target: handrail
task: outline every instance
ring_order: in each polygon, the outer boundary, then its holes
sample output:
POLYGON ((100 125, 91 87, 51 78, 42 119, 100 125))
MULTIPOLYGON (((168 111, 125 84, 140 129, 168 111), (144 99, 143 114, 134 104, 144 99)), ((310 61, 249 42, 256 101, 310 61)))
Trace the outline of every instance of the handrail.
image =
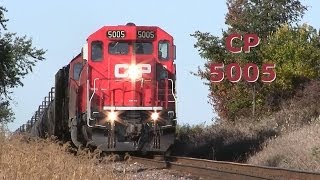
MULTIPOLYGON (((96 93, 97 89, 97 81, 100 80, 111 80, 115 81, 118 79, 104 78, 95 78, 93 84, 93 93, 90 97, 89 93, 90 85, 88 80, 87 83, 87 96, 88 100, 87 113, 88 113, 87 118, 87 126, 90 127, 98 126, 101 127, 106 127, 102 125, 93 125, 95 126, 90 125, 90 121, 92 121, 93 120, 91 114, 91 105, 93 98, 96 93)), ((168 79, 169 82, 170 80, 171 86, 171 95, 173 96, 174 100, 175 101, 167 101, 170 102, 177 102, 177 98, 174 92, 174 84, 173 79, 168 79)), ((140 78, 142 79, 137 79, 136 82, 139 81, 153 81, 150 79, 146 79, 140 78)), ((123 82, 129 82, 132 80, 122 79, 120 80, 123 82)))
POLYGON ((91 104, 91 102, 96 91, 96 81, 101 79, 97 78, 95 78, 94 81, 94 90, 92 95, 89 100, 90 106, 91 104))
POLYGON ((174 97, 176 103, 177 99, 174 93, 173 92, 173 84, 174 84, 172 79, 168 79, 171 83, 171 92, 173 97, 174 97))
POLYGON ((45 97, 41 104, 39 105, 37 110, 35 111, 30 120, 29 120, 24 124, 19 127, 15 132, 30 132, 33 127, 38 120, 40 120, 40 119, 45 111, 50 105, 54 99, 55 95, 55 87, 52 87, 49 92, 47 97, 46 95, 45 97))
MULTIPOLYGON (((94 120, 91 117, 91 103, 93 98, 96 93, 97 88, 96 87, 96 81, 99 80, 115 80, 117 79, 103 78, 95 78, 94 81, 93 93, 89 99, 89 90, 90 84, 89 86, 89 81, 87 81, 87 90, 88 96, 87 94, 88 99, 87 112, 88 116, 87 114, 87 126, 90 127, 94 127, 90 125, 90 120, 94 120)), ((138 80, 135 81, 143 81, 143 78, 142 78, 138 80)), ((125 80, 122 82, 127 82, 131 80, 125 80)), ((94 126, 99 126, 104 127, 106 126, 96 125, 94 126)))

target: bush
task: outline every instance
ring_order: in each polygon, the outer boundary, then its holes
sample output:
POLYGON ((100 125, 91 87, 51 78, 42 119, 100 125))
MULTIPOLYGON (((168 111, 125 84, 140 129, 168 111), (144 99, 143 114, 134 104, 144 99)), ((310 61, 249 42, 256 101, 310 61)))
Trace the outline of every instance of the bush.
POLYGON ((260 148, 264 141, 269 138, 277 135, 277 130, 273 127, 269 125, 273 122, 261 121, 260 123, 254 126, 250 123, 242 122, 244 123, 231 123, 225 122, 218 124, 207 126, 202 125, 194 126, 185 125, 181 126, 178 130, 177 141, 174 148, 173 155, 188 156, 199 158, 214 159, 216 160, 229 161, 245 162, 249 155, 250 155, 260 148))

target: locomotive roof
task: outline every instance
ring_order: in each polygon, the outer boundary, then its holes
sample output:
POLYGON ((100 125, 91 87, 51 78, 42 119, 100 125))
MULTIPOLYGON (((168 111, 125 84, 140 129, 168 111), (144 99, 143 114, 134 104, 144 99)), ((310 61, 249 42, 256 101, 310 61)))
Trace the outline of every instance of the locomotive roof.
POLYGON ((88 36, 88 38, 93 35, 100 32, 110 28, 116 28, 114 29, 121 28, 125 28, 123 29, 134 27, 139 28, 156 29, 162 31, 166 33, 169 33, 167 32, 158 26, 150 26, 146 25, 138 26, 133 23, 128 23, 125 25, 107 25, 100 28, 96 31, 92 33, 88 36))

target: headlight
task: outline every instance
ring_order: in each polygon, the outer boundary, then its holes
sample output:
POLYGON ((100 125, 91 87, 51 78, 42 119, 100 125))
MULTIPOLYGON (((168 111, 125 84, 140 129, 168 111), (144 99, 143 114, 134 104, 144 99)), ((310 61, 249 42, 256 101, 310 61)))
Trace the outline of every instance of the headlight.
POLYGON ((130 79, 133 81, 141 77, 141 71, 137 65, 130 65, 127 72, 130 79))
POLYGON ((159 118, 159 113, 155 112, 154 111, 151 115, 151 119, 155 121, 159 118))
POLYGON ((108 113, 108 120, 113 121, 115 121, 117 119, 117 115, 118 116, 116 112, 112 111, 108 113))

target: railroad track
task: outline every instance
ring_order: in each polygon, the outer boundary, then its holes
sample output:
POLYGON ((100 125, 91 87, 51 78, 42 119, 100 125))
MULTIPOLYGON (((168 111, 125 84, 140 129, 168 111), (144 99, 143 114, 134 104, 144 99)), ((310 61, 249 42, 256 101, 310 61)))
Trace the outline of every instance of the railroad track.
POLYGON ((269 180, 320 180, 320 173, 300 171, 287 169, 268 167, 228 162, 215 161, 209 160, 199 159, 183 157, 173 157, 161 158, 157 157, 153 159, 131 156, 131 161, 137 162, 159 168, 163 168, 170 169, 182 172, 186 172, 203 179, 212 179, 210 180, 218 179, 222 179, 235 180, 239 179, 248 180, 254 180, 258 179, 269 180))

